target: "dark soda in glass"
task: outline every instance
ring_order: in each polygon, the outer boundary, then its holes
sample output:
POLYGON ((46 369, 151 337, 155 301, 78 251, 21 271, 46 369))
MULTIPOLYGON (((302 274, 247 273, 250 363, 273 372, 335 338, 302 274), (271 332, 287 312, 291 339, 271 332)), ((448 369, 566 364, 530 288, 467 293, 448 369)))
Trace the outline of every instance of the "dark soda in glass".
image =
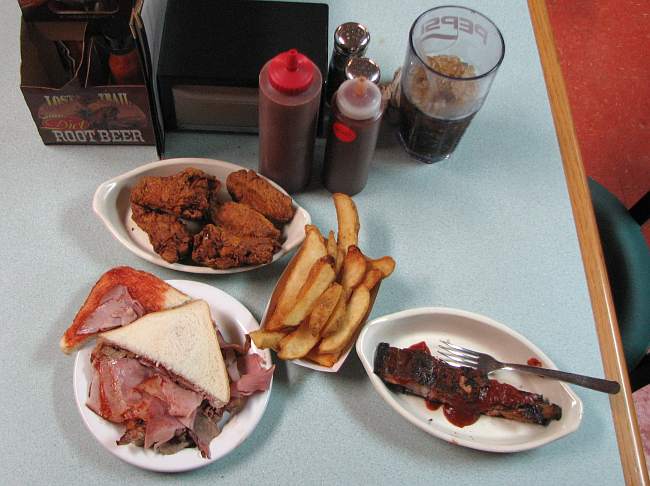
POLYGON ((400 138, 405 150, 412 156, 422 161, 431 163, 448 158, 453 153, 475 115, 480 110, 504 56, 505 46, 502 36, 497 27, 486 17, 475 10, 456 6, 443 6, 430 9, 419 16, 411 27, 406 56, 401 72, 400 89, 400 138))
POLYGON ((473 113, 466 117, 454 120, 446 120, 427 115, 417 108, 408 98, 402 89, 400 101, 400 126, 399 135, 406 151, 414 157, 427 163, 431 163, 448 158, 455 149, 476 113, 473 113))

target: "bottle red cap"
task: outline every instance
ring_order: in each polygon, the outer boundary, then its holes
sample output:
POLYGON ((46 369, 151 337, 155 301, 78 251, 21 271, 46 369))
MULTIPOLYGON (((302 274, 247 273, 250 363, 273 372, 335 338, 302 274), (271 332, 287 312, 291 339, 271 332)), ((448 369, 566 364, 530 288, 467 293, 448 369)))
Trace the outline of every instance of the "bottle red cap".
POLYGON ((310 59, 295 49, 291 49, 278 55, 271 60, 268 71, 270 84, 279 91, 286 94, 298 94, 306 90, 310 85, 313 79, 313 73, 314 65, 310 59))

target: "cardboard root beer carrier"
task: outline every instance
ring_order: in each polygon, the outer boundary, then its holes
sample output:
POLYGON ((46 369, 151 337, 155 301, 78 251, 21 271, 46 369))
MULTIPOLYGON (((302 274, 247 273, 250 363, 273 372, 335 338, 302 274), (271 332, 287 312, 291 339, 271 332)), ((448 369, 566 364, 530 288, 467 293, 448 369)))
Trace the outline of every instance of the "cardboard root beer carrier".
POLYGON ((129 20, 131 13, 131 1, 107 0, 101 2, 106 8, 105 12, 95 6, 90 11, 84 10, 84 1, 71 2, 19 0, 23 13, 21 28, 21 89, 44 144, 86 144, 155 145, 156 141, 152 120, 148 90, 143 78, 137 49, 133 48, 130 57, 115 49, 112 39, 106 37, 107 26, 119 25, 126 34, 127 45, 130 40, 129 20), (125 80, 117 77, 115 69, 124 67, 126 62, 131 62, 131 72, 139 71, 138 76, 125 80))

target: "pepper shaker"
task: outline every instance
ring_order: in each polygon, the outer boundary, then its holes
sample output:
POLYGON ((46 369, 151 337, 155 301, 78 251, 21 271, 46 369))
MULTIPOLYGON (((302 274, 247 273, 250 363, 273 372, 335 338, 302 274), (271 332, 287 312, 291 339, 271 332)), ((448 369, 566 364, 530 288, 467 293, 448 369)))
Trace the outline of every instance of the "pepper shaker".
POLYGON ((359 192, 365 187, 371 162, 374 154, 383 111, 381 106, 382 96, 378 86, 361 77, 353 80, 347 80, 339 87, 332 100, 332 110, 325 152, 323 175, 323 183, 330 192, 340 192, 353 195, 359 192))
POLYGON ((364 25, 354 22, 347 22, 338 26, 334 33, 334 47, 329 67, 327 79, 326 97, 326 101, 330 101, 333 95, 342 83, 346 80, 345 71, 347 62, 353 57, 363 57, 370 41, 370 34, 368 30, 364 25))
POLYGON ((353 57, 348 60, 345 69, 345 75, 346 79, 353 79, 363 77, 377 85, 379 85, 381 74, 380 68, 372 59, 365 57, 353 57))

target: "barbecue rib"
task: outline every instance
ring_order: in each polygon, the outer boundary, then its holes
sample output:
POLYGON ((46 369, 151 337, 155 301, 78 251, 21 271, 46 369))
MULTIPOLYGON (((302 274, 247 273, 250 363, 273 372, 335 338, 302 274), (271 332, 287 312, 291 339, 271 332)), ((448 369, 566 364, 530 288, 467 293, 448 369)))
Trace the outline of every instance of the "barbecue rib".
POLYGON ((401 349, 393 347, 386 343, 380 343, 377 348, 374 363, 374 371, 391 390, 419 396, 431 402, 438 402, 476 418, 481 414, 504 418, 520 422, 544 425, 561 418, 561 408, 557 405, 550 403, 540 395, 519 390, 513 386, 488 379, 486 375, 474 369, 465 367, 456 368, 424 351, 413 349, 401 349))

